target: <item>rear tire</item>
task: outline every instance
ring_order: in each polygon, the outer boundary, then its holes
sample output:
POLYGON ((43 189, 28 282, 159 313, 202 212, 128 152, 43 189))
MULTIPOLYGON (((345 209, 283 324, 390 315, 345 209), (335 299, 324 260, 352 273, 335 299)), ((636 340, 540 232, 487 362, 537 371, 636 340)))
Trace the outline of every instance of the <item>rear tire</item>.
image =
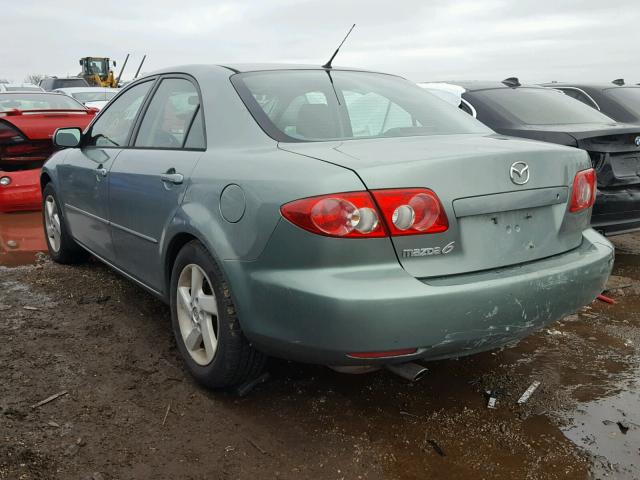
POLYGON ((246 382, 258 376, 262 371, 266 362, 266 356, 252 347, 242 332, 231 295, 230 287, 216 262, 200 242, 194 240, 185 245, 178 254, 174 263, 171 276, 170 299, 172 326, 178 348, 183 357, 190 372, 197 381, 206 387, 212 389, 229 388, 246 382))
POLYGON ((50 256, 55 262, 63 264, 76 264, 86 261, 89 255, 88 252, 78 245, 73 239, 70 234, 55 191, 52 184, 48 183, 43 190, 42 210, 43 218, 43 223, 48 250, 50 256))

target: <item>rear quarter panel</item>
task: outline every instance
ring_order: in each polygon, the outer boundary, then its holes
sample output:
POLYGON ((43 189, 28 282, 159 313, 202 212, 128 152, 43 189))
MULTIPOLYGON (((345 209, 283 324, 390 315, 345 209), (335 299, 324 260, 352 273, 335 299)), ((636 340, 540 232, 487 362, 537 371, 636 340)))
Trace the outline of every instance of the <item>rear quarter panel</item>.
POLYGON ((277 224, 281 220, 280 207, 285 203, 299 198, 335 192, 363 190, 364 186, 357 176, 349 170, 320 161, 278 150, 275 143, 271 146, 236 150, 211 149, 201 158, 193 172, 184 201, 168 230, 167 239, 182 231, 189 232, 201 239, 220 260, 253 261, 259 256, 277 224), (225 219, 221 210, 221 194, 228 185, 238 185, 244 194, 237 199, 225 201, 224 209, 245 210, 241 218, 234 222, 225 219))

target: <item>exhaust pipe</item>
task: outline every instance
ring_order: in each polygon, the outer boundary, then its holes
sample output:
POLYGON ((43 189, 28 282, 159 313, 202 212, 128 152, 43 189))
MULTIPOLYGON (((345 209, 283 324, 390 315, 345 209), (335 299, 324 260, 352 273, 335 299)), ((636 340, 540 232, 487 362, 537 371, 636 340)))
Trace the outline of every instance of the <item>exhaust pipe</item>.
POLYGON ((409 362, 405 363, 386 365, 386 369, 408 381, 415 382, 419 380, 428 372, 427 368, 423 366, 413 362, 409 362))

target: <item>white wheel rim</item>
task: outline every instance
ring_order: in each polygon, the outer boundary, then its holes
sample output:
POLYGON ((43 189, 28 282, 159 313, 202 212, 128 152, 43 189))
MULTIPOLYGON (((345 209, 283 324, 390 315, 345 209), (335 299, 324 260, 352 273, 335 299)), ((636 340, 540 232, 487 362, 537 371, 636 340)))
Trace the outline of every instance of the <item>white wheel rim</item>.
POLYGON ((45 198, 45 226, 48 244, 54 252, 59 252, 61 241, 61 227, 60 218, 56 202, 53 197, 50 195, 45 198))
POLYGON ((208 365, 214 358, 217 348, 218 314, 216 298, 210 280, 202 268, 195 264, 189 264, 183 268, 178 279, 176 305, 178 322, 183 342, 192 359, 199 365, 208 365))

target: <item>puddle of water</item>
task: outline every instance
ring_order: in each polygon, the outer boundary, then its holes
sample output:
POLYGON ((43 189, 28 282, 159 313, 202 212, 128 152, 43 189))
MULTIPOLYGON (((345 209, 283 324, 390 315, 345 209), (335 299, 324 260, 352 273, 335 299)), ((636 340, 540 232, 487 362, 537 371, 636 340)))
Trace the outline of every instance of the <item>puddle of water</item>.
POLYGON ((47 247, 42 224, 42 216, 41 212, 18 212, 20 213, 0 214, 0 266, 5 266, 10 267, 31 264, 35 262, 37 252, 47 251, 47 247))
POLYGON ((580 403, 576 411, 571 413, 571 424, 563 430, 564 434, 577 445, 591 454, 594 458, 594 472, 598 478, 602 476, 612 476, 618 479, 640 479, 640 380, 640 369, 636 369, 634 376, 619 385, 622 391, 612 396, 580 403))
MULTIPOLYGON (((615 306, 604 306, 595 308, 606 331, 619 342, 624 344, 628 351, 626 356, 614 342, 602 342, 601 335, 596 335, 599 345, 609 344, 609 350, 606 354, 611 359, 615 358, 621 364, 627 364, 622 370, 601 368, 593 368, 597 363, 588 362, 580 368, 593 375, 593 379, 573 390, 573 396, 579 402, 574 410, 561 415, 567 422, 567 426, 562 429, 565 436, 593 457, 593 472, 596 478, 611 477, 618 479, 640 479, 640 359, 636 350, 640 342, 637 327, 639 323, 640 299, 631 292, 619 297, 615 306), (617 350, 619 355, 611 353, 617 350)), ((615 241, 617 247, 622 246, 623 254, 617 254, 614 273, 637 281, 640 277, 640 235, 624 235, 615 241), (631 251, 630 246, 639 247, 631 251)))

